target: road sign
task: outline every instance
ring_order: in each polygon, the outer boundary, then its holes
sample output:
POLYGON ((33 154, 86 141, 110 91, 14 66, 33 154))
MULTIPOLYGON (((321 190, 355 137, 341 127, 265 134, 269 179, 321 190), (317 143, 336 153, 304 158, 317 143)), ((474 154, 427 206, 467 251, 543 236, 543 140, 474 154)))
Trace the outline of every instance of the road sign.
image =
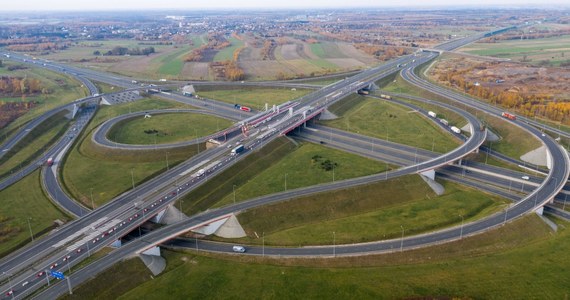
POLYGON ((56 278, 59 279, 64 279, 65 277, 63 273, 62 272, 52 271, 51 270, 51 275, 56 278))

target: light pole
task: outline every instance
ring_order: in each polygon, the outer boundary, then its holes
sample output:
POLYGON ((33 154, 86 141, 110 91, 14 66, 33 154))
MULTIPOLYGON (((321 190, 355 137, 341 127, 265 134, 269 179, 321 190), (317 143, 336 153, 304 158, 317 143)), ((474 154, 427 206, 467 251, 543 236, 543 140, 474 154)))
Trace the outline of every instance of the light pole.
POLYGON ((93 210, 95 209, 93 197, 93 188, 90 188, 90 195, 92 204, 92 208, 93 210))
MULTIPOLYGON (((12 299, 14 299, 13 287, 11 282, 11 278, 12 274, 11 273, 3 272, 4 275, 8 275, 9 284, 10 288, 12 299)), ((47 277, 47 274, 46 275, 47 277)))
POLYGON ((285 173, 284 188, 286 192, 287 189, 287 175, 289 174, 285 173))
POLYGON ((333 231, 333 257, 336 257, 336 238, 335 231, 333 231))
POLYGON ((403 250, 403 246, 404 234, 404 229, 402 225, 399 227, 401 227, 402 233, 401 239, 400 252, 404 251, 403 250))
POLYGON ((462 215, 458 215, 460 216, 462 221, 461 222, 460 235, 460 239, 462 239, 463 232, 464 218, 462 215))
POLYGON ((135 188, 134 177, 133 168, 131 168, 131 172, 132 186, 133 191, 135 188))
POLYGON ((166 164, 167 170, 169 170, 169 166, 168 155, 168 151, 165 151, 165 157, 166 155, 165 161, 166 159, 166 164))
POLYGON ((236 202, 236 198, 235 189, 236 185, 234 185, 232 186, 233 192, 233 201, 235 205, 236 202))
POLYGON ((32 219, 29 217, 28 216, 27 220, 30 233, 31 240, 33 243, 34 239, 34 238, 32 230, 30 220, 32 219))
POLYGON ((265 253, 264 248, 264 232, 262 232, 262 256, 264 256, 264 251, 265 253))
POLYGON ((565 197, 563 205, 563 210, 565 210, 565 207, 568 194, 565 194, 565 197))
POLYGON ((492 142, 490 142, 489 147, 487 150, 486 155, 485 164, 487 164, 488 157, 489 155, 490 150, 491 152, 492 142))

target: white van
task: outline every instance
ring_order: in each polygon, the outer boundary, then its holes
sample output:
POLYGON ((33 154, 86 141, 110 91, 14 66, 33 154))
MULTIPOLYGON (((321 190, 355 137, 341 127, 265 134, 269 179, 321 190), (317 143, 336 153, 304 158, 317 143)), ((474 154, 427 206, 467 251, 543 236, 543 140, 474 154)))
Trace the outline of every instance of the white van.
POLYGON ((522 176, 521 178, 525 180, 529 180, 531 178, 528 176, 522 176))
POLYGON ((232 246, 234 247, 232 248, 234 252, 243 253, 245 252, 245 248, 242 246, 234 245, 236 246, 232 246))

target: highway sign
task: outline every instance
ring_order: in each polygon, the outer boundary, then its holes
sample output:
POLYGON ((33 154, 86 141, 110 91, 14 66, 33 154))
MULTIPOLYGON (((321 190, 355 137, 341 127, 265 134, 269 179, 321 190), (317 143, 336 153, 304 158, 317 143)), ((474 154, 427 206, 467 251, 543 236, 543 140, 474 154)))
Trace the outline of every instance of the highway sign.
POLYGON ((56 278, 59 279, 64 279, 65 277, 63 273, 62 272, 52 271, 51 270, 51 275, 56 278))

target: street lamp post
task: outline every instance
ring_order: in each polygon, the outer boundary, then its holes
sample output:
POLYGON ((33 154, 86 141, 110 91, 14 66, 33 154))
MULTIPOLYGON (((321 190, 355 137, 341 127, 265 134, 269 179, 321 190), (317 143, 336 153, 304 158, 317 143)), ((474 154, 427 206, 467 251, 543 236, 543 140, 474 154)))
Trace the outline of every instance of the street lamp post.
POLYGON ((131 172, 132 186, 133 190, 135 189, 134 176, 133 170, 131 167, 131 172))
POLYGON ((166 165, 168 171, 169 169, 169 164, 168 157, 168 153, 166 150, 165 153, 166 159, 165 157, 166 161, 166 165))
POLYGON ((262 255, 263 257, 265 252, 264 249, 264 232, 262 232, 262 255))
POLYGON ((93 197, 93 188, 90 188, 90 195, 92 204, 92 208, 93 210, 95 209, 93 197))
POLYGON ((236 185, 234 185, 232 186, 233 192, 233 201, 235 205, 236 202, 236 198, 235 189, 236 185))
POLYGON ((460 235, 460 239, 462 239, 463 232, 464 218, 461 214, 460 216, 462 221, 461 222, 460 235))
POLYGON ((333 257, 336 257, 336 238, 335 231, 333 231, 333 257))
POLYGON ((287 189, 287 175, 289 174, 285 173, 284 188, 286 192, 287 189))
POLYGON ((563 205, 563 210, 565 210, 565 207, 568 194, 565 194, 565 197, 563 205))
POLYGON ((32 230, 30 220, 32 219, 29 217, 28 216, 27 220, 30 233, 30 236, 33 243, 34 239, 34 238, 32 230))
MULTIPOLYGON (((13 300, 14 298, 13 287, 11 282, 11 278, 12 274, 11 273, 3 272, 4 275, 8 275, 9 285, 10 287, 10 291, 12 291, 11 295, 13 300)), ((47 277, 47 274, 46 275, 47 277)))
POLYGON ((403 251, 403 247, 404 233, 404 229, 402 225, 401 226, 402 233, 401 240, 400 250, 401 252, 403 251))

